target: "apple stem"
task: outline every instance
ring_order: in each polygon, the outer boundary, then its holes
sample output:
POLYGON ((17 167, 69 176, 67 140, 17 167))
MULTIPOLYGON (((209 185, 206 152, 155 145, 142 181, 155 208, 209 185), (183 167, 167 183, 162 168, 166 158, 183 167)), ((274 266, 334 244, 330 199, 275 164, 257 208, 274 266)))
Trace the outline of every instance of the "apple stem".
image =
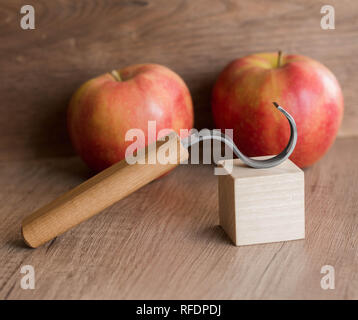
POLYGON ((114 69, 111 73, 111 74, 114 78, 116 81, 122 81, 122 80, 119 73, 115 70, 114 69))
POLYGON ((282 52, 280 49, 278 52, 277 67, 278 69, 281 65, 281 62, 282 52))

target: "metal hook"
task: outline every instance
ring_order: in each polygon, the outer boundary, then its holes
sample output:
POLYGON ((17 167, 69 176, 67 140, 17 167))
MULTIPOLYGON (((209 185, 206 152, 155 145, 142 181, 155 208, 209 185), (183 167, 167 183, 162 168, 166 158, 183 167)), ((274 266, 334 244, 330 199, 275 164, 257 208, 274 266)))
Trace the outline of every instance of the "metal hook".
POLYGON ((283 113, 288 120, 290 125, 290 130, 291 132, 289 141, 287 145, 283 151, 279 154, 271 158, 264 160, 258 160, 250 158, 246 156, 240 151, 231 138, 222 133, 211 130, 209 135, 200 135, 197 133, 193 134, 183 141, 183 145, 188 148, 190 146, 201 141, 208 140, 218 140, 225 143, 227 145, 232 149, 235 155, 239 158, 247 165, 254 168, 268 168, 273 167, 278 165, 284 161, 290 156, 294 149, 297 141, 297 128, 294 120, 292 116, 285 110, 275 102, 273 102, 274 106, 282 113, 283 113))

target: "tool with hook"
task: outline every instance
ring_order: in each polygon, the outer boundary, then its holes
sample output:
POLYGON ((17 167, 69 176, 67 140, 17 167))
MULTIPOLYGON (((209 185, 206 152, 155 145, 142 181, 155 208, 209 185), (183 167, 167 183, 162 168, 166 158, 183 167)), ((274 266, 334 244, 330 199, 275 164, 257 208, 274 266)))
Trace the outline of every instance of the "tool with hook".
POLYGON ((208 135, 202 135, 194 134, 182 140, 173 132, 168 135, 168 141, 161 140, 156 141, 154 147, 146 147, 142 154, 143 160, 155 157, 164 143, 170 145, 166 148, 175 147, 180 151, 169 155, 168 163, 164 164, 158 163, 150 164, 145 161, 132 164, 128 164, 125 159, 111 166, 33 213, 23 220, 21 230, 25 243, 29 246, 35 248, 56 237, 86 220, 145 185, 171 170, 181 162, 185 161, 189 158, 188 147, 203 140, 219 140, 233 149, 234 154, 250 167, 257 168, 270 168, 278 165, 287 159, 294 150, 297 140, 297 131, 295 122, 291 115, 274 101, 276 107, 289 121, 291 133, 288 144, 280 154, 265 160, 258 160, 247 157, 236 146, 232 139, 222 133, 218 134, 213 131, 208 135))

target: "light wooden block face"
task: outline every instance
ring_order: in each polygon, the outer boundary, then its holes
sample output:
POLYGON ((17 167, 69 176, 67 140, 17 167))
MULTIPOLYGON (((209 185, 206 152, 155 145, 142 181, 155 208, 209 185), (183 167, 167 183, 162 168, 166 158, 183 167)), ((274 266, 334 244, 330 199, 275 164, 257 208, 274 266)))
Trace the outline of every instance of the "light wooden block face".
MULTIPOLYGON (((219 208, 220 224, 232 240, 236 246, 301 239, 305 238, 304 199, 304 172, 292 162, 288 160, 276 167, 267 169, 255 169, 247 167, 238 159, 234 160, 224 160, 220 164, 228 174, 219 176, 219 208)), ((256 157, 263 159, 268 157, 256 157)))

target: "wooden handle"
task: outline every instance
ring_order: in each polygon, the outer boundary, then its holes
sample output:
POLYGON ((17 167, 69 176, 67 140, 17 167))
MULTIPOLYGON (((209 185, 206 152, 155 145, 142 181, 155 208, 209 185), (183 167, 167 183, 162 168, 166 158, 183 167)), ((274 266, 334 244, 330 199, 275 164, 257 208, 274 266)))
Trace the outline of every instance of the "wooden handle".
POLYGON ((166 173, 188 158, 188 151, 182 144, 177 134, 173 132, 167 136, 167 141, 157 141, 153 145, 146 147, 142 156, 145 164, 136 163, 131 165, 127 163, 125 159, 110 167, 36 211, 22 221, 22 235, 26 244, 34 249, 93 216, 128 195, 150 182, 166 173), (161 146, 167 150, 175 150, 175 152, 166 152, 165 155, 169 163, 165 164, 158 163, 152 164, 148 164, 148 159, 156 159, 161 146))

